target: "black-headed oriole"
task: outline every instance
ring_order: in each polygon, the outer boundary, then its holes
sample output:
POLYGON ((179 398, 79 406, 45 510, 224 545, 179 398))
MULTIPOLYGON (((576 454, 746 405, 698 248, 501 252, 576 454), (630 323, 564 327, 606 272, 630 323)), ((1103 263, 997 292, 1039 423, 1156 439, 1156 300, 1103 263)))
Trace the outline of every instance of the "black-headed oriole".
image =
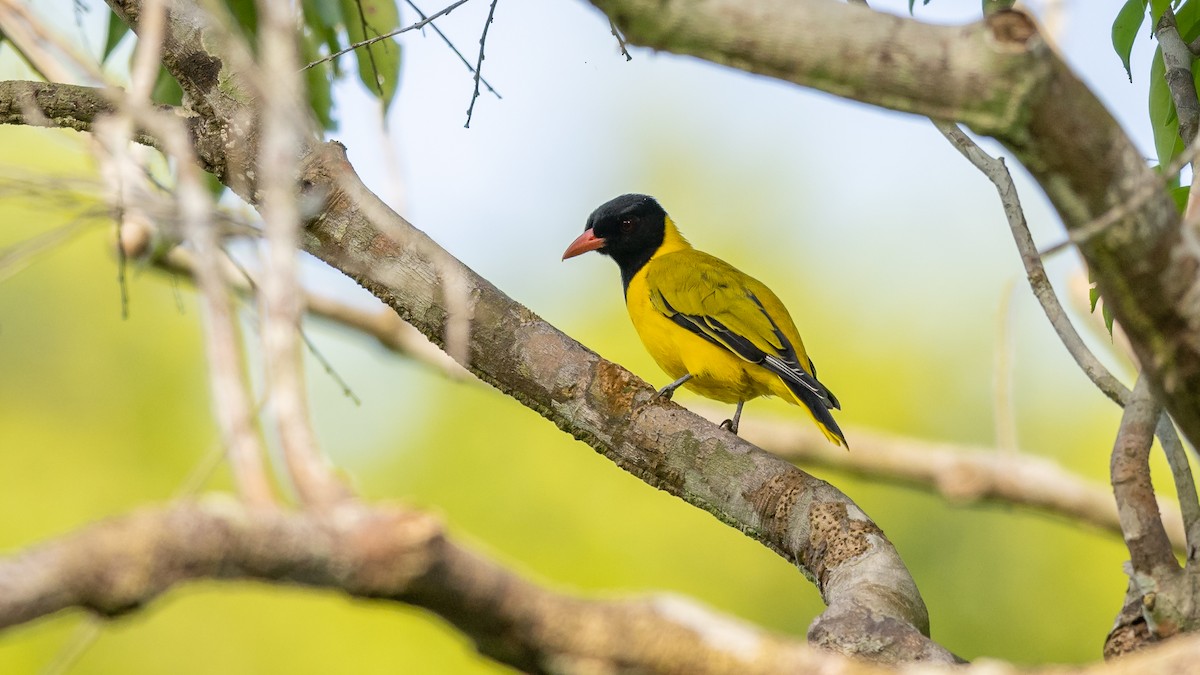
POLYGON ((671 219, 654 198, 628 193, 599 206, 589 217, 583 234, 570 244, 563 256, 563 260, 594 250, 613 258, 620 270, 629 316, 648 352, 673 381, 657 394, 668 399, 680 385, 716 401, 738 404, 733 417, 721 425, 736 433, 744 401, 766 395, 778 396, 807 410, 826 437, 835 444, 848 445, 829 409, 841 409, 837 397, 816 379, 816 372, 787 309, 768 287, 718 258, 694 249, 682 236, 671 219))

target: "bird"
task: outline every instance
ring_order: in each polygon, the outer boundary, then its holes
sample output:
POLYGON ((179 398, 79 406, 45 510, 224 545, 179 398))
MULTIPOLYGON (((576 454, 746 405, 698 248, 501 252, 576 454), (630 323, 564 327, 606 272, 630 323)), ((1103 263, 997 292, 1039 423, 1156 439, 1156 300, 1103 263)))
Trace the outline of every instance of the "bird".
POLYGON ((842 407, 833 392, 819 381, 794 322, 782 302, 767 286, 715 256, 696 249, 682 236, 672 219, 654 197, 641 194, 625 194, 606 202, 591 212, 583 233, 565 249, 563 261, 594 250, 613 259, 619 268, 629 316, 646 350, 673 381, 655 393, 656 398, 668 399, 681 386, 709 399, 737 405, 733 417, 723 422, 722 427, 736 435, 744 403, 760 396, 777 396, 806 410, 829 442, 849 448, 846 439, 830 411, 842 407))

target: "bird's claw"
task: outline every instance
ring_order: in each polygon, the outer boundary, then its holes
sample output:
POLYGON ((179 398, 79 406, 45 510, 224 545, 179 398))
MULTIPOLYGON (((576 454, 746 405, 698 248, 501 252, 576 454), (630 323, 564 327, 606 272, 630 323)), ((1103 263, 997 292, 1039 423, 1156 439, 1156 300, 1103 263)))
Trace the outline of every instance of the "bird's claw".
POLYGON ((732 419, 728 419, 719 424, 720 428, 730 432, 736 436, 738 428, 732 419))
POLYGON ((667 401, 671 401, 675 388, 669 385, 660 389, 652 396, 651 400, 656 401, 660 400, 667 401))

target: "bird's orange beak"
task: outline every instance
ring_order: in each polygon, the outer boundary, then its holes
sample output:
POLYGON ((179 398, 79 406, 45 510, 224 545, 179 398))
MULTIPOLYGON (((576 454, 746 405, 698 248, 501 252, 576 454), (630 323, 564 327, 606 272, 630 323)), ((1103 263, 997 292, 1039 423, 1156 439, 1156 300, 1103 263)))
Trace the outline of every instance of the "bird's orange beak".
POLYGON ((602 248, 606 243, 605 239, 596 237, 592 229, 586 230, 568 246, 562 257, 563 260, 577 256, 584 253, 602 248))

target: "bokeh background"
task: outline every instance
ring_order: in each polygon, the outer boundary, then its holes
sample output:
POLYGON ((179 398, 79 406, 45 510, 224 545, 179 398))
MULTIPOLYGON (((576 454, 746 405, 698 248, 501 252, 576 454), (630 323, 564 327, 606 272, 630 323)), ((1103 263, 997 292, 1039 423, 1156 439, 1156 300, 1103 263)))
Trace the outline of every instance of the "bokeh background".
MULTIPOLYGON (((1087 477, 1103 482, 1119 413, 1073 366, 1029 292, 994 190, 924 119, 882 111, 692 59, 634 49, 630 63, 620 56, 605 17, 585 2, 504 2, 497 6, 483 74, 505 98, 481 96, 469 129, 463 127, 473 85, 469 73, 433 34, 407 35, 400 95, 386 119, 353 77, 338 86, 337 133, 365 180, 404 215, 487 279, 584 343, 660 386, 665 378, 644 353, 625 315, 616 268, 600 256, 558 261, 594 206, 625 191, 655 194, 693 242, 766 280, 789 305, 825 380, 842 399, 844 429, 874 428, 947 442, 996 445, 997 372, 1011 378, 1019 450, 1053 458, 1087 477)), ((453 382, 346 329, 310 321, 307 332, 362 402, 357 406, 310 357, 310 389, 321 442, 339 467, 373 500, 402 500, 440 514, 459 540, 551 587, 602 598, 666 590, 779 631, 800 636, 823 606, 812 585, 780 558, 697 509, 643 485, 516 402, 477 382, 453 382)), ((172 498, 215 448, 197 306, 191 288, 149 268, 130 270, 128 318, 122 319, 111 227, 86 200, 8 192, 0 196, 0 251, 69 223, 83 222, 76 234, 22 265, 0 263, 0 551, 8 553, 106 516, 172 498)), ((873 516, 900 550, 930 607, 934 638, 964 657, 993 656, 1023 663, 1095 660, 1125 591, 1123 545, 1110 535, 999 505, 963 508, 922 493, 822 472, 873 516)), ((136 614, 104 625, 71 673, 481 673, 502 671, 427 612, 304 590, 246 584, 201 583, 178 588, 136 614)), ((1108 40, 1118 3, 1035 3, 1063 53, 1151 157, 1145 106, 1150 39, 1139 41, 1130 84, 1108 40)), ((96 180, 86 135, 0 126, 0 177, 41 181, 96 180)), ((86 617, 71 612, 0 633, 0 673, 37 672, 77 639, 86 617)), ((103 42, 105 7, 62 0, 34 0, 32 8, 94 53, 103 42)), ((438 23, 472 60, 488 3, 475 0, 438 23)), ((1019 174, 1019 186, 1037 241, 1048 246, 1064 234, 1036 186, 1019 174)), ((315 290, 370 307, 372 300, 348 281, 310 259, 305 278, 315 290)), ((1080 262, 1070 252, 1049 261, 1060 294, 1078 307, 1080 262)), ((936 0, 916 11, 922 20, 957 23, 975 18, 979 4, 936 0)), ((1083 328, 1097 351, 1127 377, 1128 372, 1101 331, 1083 328)), ((803 419, 781 402, 754 402, 746 415, 803 419)), ((29 77, 9 47, 0 48, 0 78, 29 77)), ((220 468, 206 487, 224 490, 229 476, 220 468)), ((254 342, 253 314, 246 308, 244 328, 254 342)), ((905 1, 879 4, 906 13, 905 1)), ((1171 492, 1159 466, 1156 484, 1171 492)))

